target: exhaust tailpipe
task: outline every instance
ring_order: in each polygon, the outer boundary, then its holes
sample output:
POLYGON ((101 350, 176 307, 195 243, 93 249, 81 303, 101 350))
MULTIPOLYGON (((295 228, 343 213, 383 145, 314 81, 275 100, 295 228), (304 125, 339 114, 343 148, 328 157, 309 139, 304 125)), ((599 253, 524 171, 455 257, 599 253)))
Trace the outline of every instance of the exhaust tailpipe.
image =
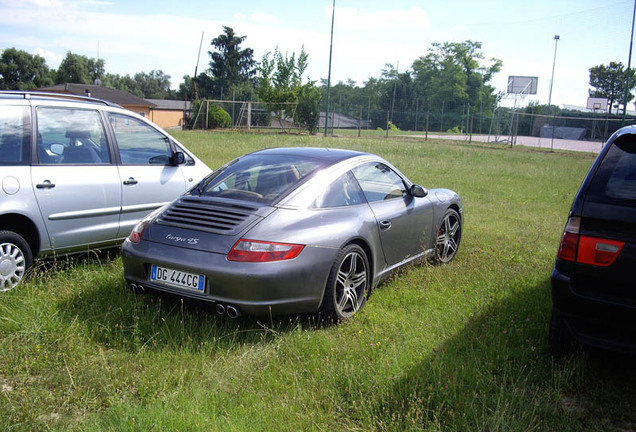
POLYGON ((215 308, 217 313, 220 315, 222 315, 226 313, 226 306, 221 303, 217 303, 215 308))
POLYGON ((140 284, 130 283, 129 286, 130 290, 135 294, 142 294, 146 291, 145 290, 144 286, 140 284))
POLYGON ((241 314, 240 310, 237 308, 233 306, 229 305, 226 309, 228 317, 232 319, 234 319, 238 318, 241 314))

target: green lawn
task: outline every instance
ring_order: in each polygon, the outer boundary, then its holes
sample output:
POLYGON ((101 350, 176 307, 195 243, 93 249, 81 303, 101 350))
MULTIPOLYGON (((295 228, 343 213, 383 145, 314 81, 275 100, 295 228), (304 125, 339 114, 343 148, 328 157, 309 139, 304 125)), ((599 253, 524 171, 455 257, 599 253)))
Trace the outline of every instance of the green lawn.
POLYGON ((148 296, 135 296, 125 288, 120 259, 97 255, 39 266, 29 281, 11 292, 0 294, 0 425, 2 430, 223 431, 368 431, 443 430, 460 431, 631 430, 636 422, 634 388, 636 372, 632 359, 600 353, 583 353, 567 359, 553 360, 547 348, 547 326, 550 310, 549 275, 571 200, 593 159, 591 155, 540 152, 527 149, 443 142, 372 138, 328 138, 301 136, 188 132, 174 132, 175 136, 213 168, 242 153, 265 147, 307 145, 349 148, 375 152, 385 157, 416 182, 428 188, 445 186, 459 192, 465 203, 465 233, 456 260, 445 266, 423 265, 407 269, 376 290, 363 310, 350 322, 330 327, 317 327, 306 317, 276 317, 259 322, 248 317, 232 321, 205 310, 148 296))

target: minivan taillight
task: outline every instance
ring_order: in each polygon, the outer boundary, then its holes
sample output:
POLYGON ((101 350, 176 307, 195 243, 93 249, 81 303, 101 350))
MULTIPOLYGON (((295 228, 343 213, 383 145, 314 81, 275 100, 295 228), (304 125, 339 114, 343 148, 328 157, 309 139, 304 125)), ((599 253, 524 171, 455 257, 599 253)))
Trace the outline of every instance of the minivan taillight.
POLYGON ((624 242, 620 241, 589 236, 580 235, 580 217, 573 217, 568 220, 557 256, 561 259, 568 261, 597 266, 608 266, 614 263, 624 246, 624 242))

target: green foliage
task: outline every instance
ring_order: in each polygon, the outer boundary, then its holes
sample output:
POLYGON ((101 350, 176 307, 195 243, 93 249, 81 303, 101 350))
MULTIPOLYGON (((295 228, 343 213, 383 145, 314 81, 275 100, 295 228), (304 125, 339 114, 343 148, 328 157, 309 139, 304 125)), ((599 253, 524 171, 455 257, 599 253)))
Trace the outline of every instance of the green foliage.
POLYGON ((269 110, 273 112, 283 125, 282 119, 292 119, 298 124, 306 128, 313 134, 317 129, 320 110, 320 92, 315 87, 314 83, 310 80, 303 86, 302 78, 308 64, 308 55, 302 46, 300 53, 297 58, 295 53, 283 55, 276 47, 274 52, 265 54, 258 68, 258 94, 261 101, 266 103, 269 110))
POLYGON ((68 52, 56 72, 55 79, 56 84, 70 83, 94 85, 96 79, 100 79, 104 76, 105 70, 105 64, 103 59, 96 59, 68 52))
POLYGON ((233 29, 223 25, 223 33, 218 36, 211 41, 214 51, 208 51, 211 59, 209 71, 213 82, 212 88, 201 88, 201 97, 212 98, 223 98, 227 99, 231 98, 232 87, 240 87, 246 83, 251 84, 252 79, 255 74, 255 62, 253 58, 253 49, 240 47, 241 43, 245 41, 246 36, 236 36, 233 29), (204 89, 210 93, 203 92, 204 89))
POLYGON ((602 65, 597 65, 589 69, 590 75, 589 83, 595 90, 589 90, 589 97, 606 98, 609 100, 609 104, 610 110, 615 107, 618 111, 619 106, 624 105, 634 99, 632 92, 636 87, 636 70, 630 69, 628 94, 625 96, 625 83, 627 71, 623 69, 623 64, 620 62, 610 62, 608 66, 602 65))
POLYGON ((450 134, 461 134, 462 132, 459 126, 454 126, 454 127, 447 130, 446 132, 450 134))
POLYGON ((315 86, 313 82, 308 82, 308 83, 300 87, 298 94, 298 101, 294 115, 294 121, 302 127, 308 130, 311 135, 315 134, 318 128, 321 108, 321 91, 315 86))
POLYGON ((232 119, 228 112, 219 106, 214 104, 210 104, 206 101, 198 99, 192 102, 192 113, 193 117, 192 121, 196 121, 193 127, 204 129, 206 128, 213 129, 228 128, 232 126, 232 119), (207 124, 206 121, 206 110, 207 112, 207 124))
POLYGON ((50 71, 44 59, 38 55, 32 55, 24 51, 13 48, 8 48, 2 51, 0 58, 0 89, 7 90, 30 90, 41 87, 52 85, 53 81, 50 71))

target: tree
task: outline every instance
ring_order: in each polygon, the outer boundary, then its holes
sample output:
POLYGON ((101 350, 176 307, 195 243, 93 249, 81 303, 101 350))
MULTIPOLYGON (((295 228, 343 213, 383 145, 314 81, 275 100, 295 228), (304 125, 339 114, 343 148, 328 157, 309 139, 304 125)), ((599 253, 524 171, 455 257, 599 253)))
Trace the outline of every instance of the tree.
POLYGON ((313 134, 317 128, 319 115, 320 91, 315 87, 315 83, 309 80, 304 86, 302 82, 302 78, 308 64, 308 55, 302 46, 300 53, 297 58, 295 53, 282 55, 277 47, 271 57, 269 52, 265 54, 259 67, 258 94, 261 101, 267 103, 269 110, 275 113, 281 122, 283 118, 293 118, 297 123, 306 128, 313 134))
POLYGON ((24 51, 13 48, 8 48, 3 51, 0 57, 0 89, 9 90, 30 90, 41 87, 51 85, 53 82, 50 71, 44 59, 38 55, 32 55, 24 51))
POLYGON ((135 74, 134 79, 137 87, 140 91, 141 97, 153 99, 168 99, 174 97, 173 93, 170 88, 170 79, 171 77, 160 70, 153 70, 149 73, 141 72, 135 74))
POLYGON ((609 103, 610 113, 612 108, 618 109, 619 105, 624 105, 634 99, 632 92, 636 87, 636 72, 631 68, 629 77, 630 87, 628 90, 627 98, 625 98, 625 86, 626 72, 623 68, 623 64, 619 62, 610 62, 608 66, 602 65, 598 65, 589 69, 590 74, 589 85, 595 88, 589 91, 589 97, 607 98, 609 103))
POLYGON ((89 58, 81 55, 68 52, 57 70, 55 80, 56 84, 68 83, 87 84, 94 84, 96 79, 102 79, 105 73, 105 65, 104 60, 100 59, 89 58))
POLYGON ((241 43, 245 41, 246 36, 236 36, 232 28, 226 26, 222 27, 224 32, 212 40, 211 44, 216 50, 208 52, 211 58, 209 71, 212 76, 214 84, 212 97, 219 97, 230 94, 232 87, 239 87, 246 83, 250 83, 255 74, 255 62, 253 58, 253 49, 249 48, 240 49, 241 43))

